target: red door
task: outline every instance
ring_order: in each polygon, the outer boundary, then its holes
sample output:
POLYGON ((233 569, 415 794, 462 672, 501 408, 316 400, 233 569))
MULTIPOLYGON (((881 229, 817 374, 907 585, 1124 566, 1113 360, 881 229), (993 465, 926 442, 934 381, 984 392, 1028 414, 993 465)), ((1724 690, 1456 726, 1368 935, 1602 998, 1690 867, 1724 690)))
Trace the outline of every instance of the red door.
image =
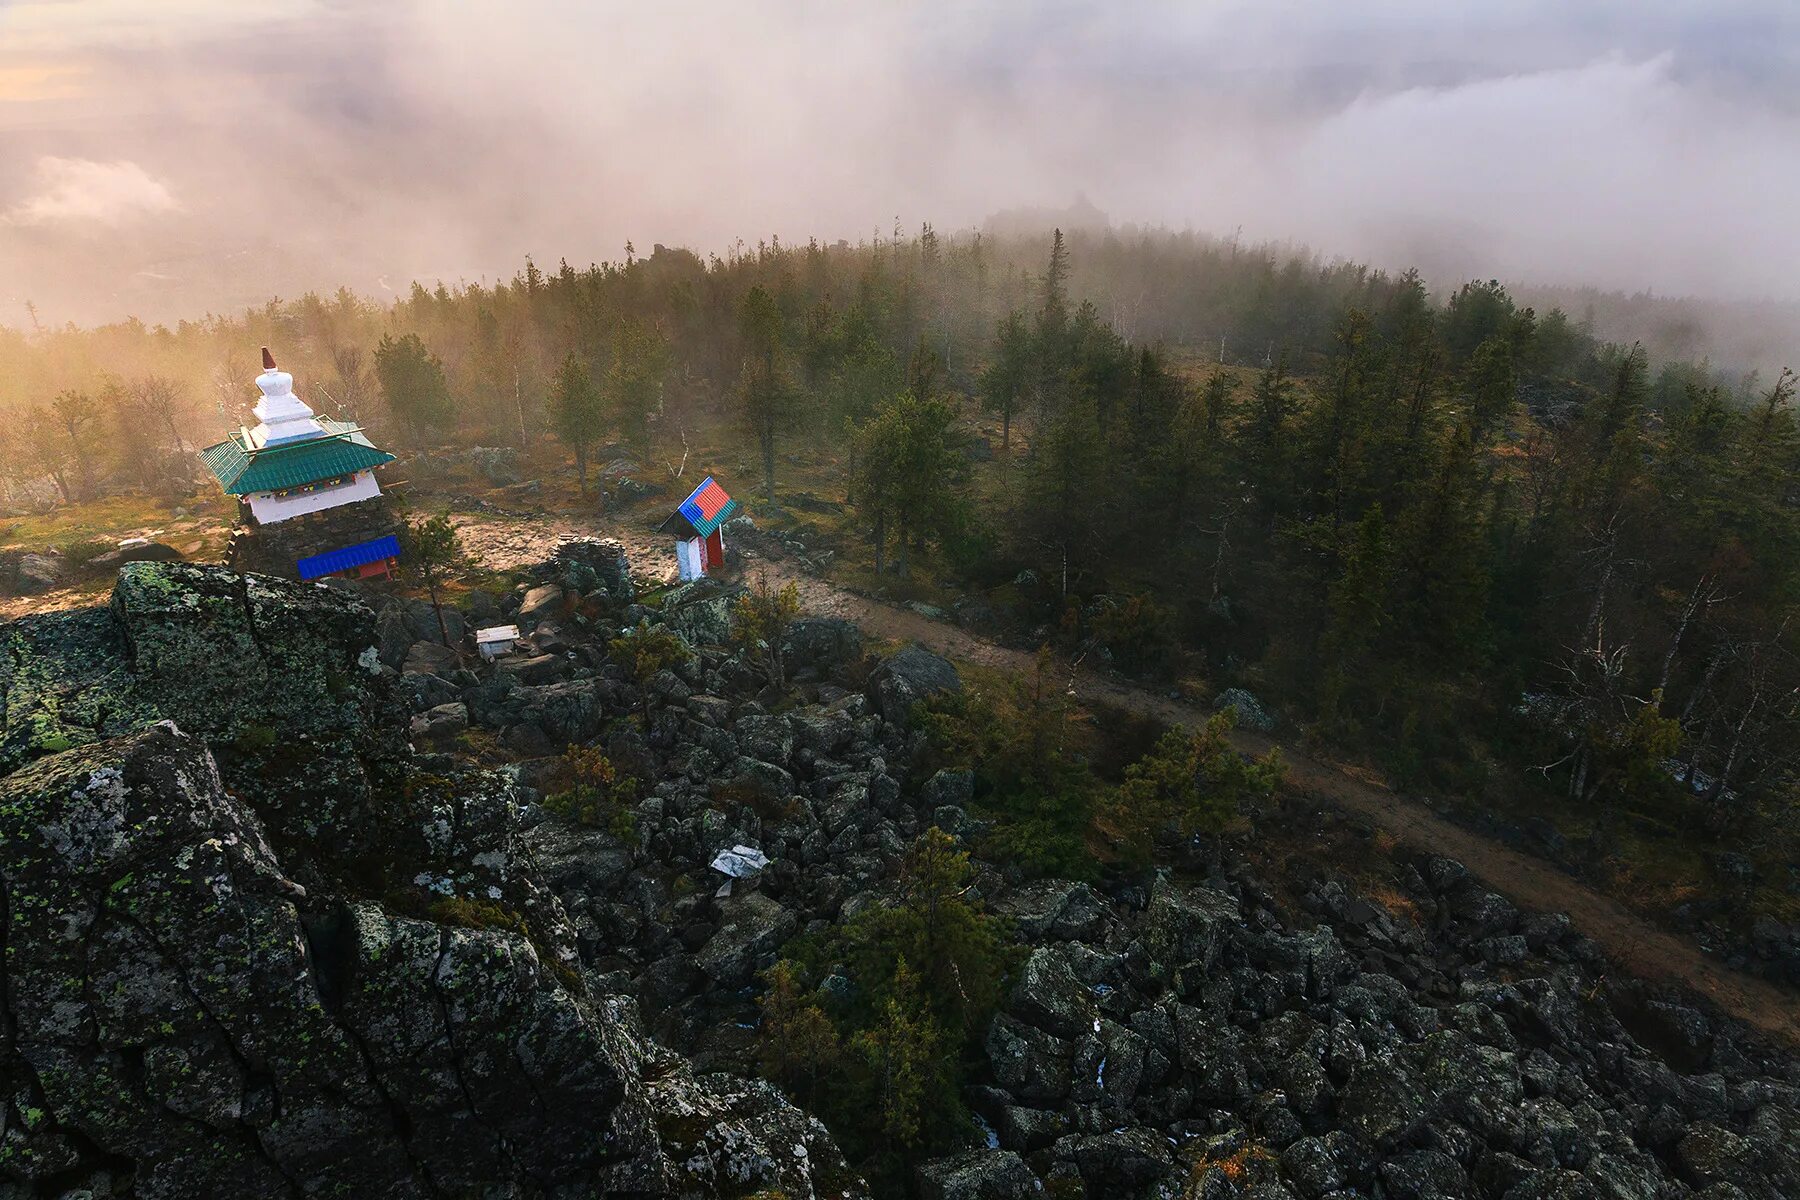
POLYGON ((716 529, 704 540, 704 567, 709 570, 723 566, 723 544, 722 533, 721 529, 716 529))

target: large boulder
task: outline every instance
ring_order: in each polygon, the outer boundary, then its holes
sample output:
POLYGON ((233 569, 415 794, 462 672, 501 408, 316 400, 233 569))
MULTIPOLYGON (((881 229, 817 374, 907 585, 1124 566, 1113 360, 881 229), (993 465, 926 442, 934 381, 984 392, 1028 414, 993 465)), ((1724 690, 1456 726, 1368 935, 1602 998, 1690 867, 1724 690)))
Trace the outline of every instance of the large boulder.
POLYGON ((924 1163, 916 1171, 917 1191, 922 1200, 1037 1200, 1043 1193, 1043 1186, 1018 1154, 1010 1150, 978 1149, 924 1163))
POLYGON ((882 662, 870 675, 867 692, 870 701, 886 720, 897 724, 906 722, 914 705, 943 694, 960 692, 962 686, 959 674, 950 661, 914 643, 882 662))
POLYGON ((1063 953, 1055 948, 1040 948, 1032 953, 1021 969, 1008 1001, 1008 1010, 1025 1022, 1059 1037, 1073 1039, 1098 1030, 1099 1020, 1093 996, 1075 975, 1063 953))
POLYGON ((581 595, 599 592, 613 605, 624 606, 636 599, 628 556, 618 539, 577 537, 570 536, 560 540, 552 554, 552 567, 565 587, 581 595))
MULTIPOLYGON (((1102 939, 1112 917, 1107 902, 1090 885, 1062 880, 1041 880, 1026 885, 1004 896, 994 904, 995 910, 1012 921, 1020 936, 1028 942, 1061 941, 1095 942, 1102 939)), ((967 804, 965 795, 959 800, 950 802, 967 804)), ((948 773, 940 771, 935 779, 948 773)))
MULTIPOLYGON (((4 627, 0 671, 0 947, 0 1195, 236 1196, 737 1195, 761 1186, 792 1196, 863 1195, 822 1128, 765 1085, 702 1077, 640 1036, 629 1004, 592 998, 562 906, 537 880, 546 845, 523 846, 517 792, 510 773, 474 771, 441 757, 417 771, 389 669, 380 663, 371 615, 345 593, 185 567, 129 566, 111 608, 30 618, 4 627)), ((731 905, 713 959, 753 969, 793 926, 792 916, 755 920, 768 900, 731 905)), ((625 884, 632 852, 605 859, 586 832, 558 882, 602 893, 625 884)))
POLYGON ((709 578, 702 578, 674 588, 664 596, 661 608, 662 621, 690 647, 722 646, 730 642, 732 634, 732 608, 736 598, 744 590, 709 578))
POLYGON ((864 649, 864 640, 860 628, 850 621, 835 617, 802 617, 792 622, 787 629, 783 645, 784 660, 791 671, 810 670, 824 676, 860 658, 864 649))
POLYGON ((1215 698, 1214 708, 1219 711, 1229 711, 1233 713, 1239 727, 1258 732, 1271 732, 1276 728, 1277 722, 1255 695, 1242 688, 1227 688, 1215 698))
POLYGON ((467 706, 460 702, 449 702, 431 708, 413 717, 410 726, 410 734, 415 741, 437 742, 454 738, 469 728, 469 717, 467 706))
POLYGON ((1146 945, 1158 962, 1170 968, 1190 966, 1203 973, 1212 971, 1226 945, 1243 924, 1237 902, 1228 895, 1209 888, 1186 886, 1162 878, 1155 884, 1143 920, 1146 945))
POLYGON ((1135 1195, 1170 1172, 1174 1162, 1174 1155, 1168 1143, 1154 1131, 1141 1127, 1133 1129, 1116 1129, 1093 1135, 1072 1135, 1058 1141, 1052 1148, 1052 1154, 1073 1163, 1092 1195, 1135 1195))
POLYGON ((178 549, 165 543, 140 538, 127 539, 113 549, 102 553, 89 560, 87 565, 90 570, 114 570, 132 562, 166 562, 179 561, 184 557, 178 549))
POLYGON ((517 623, 523 628, 534 626, 540 621, 559 616, 565 611, 566 600, 563 588, 556 583, 548 583, 531 588, 526 592, 517 615, 517 623))
POLYGON ((986 1051, 996 1081, 1015 1098, 1033 1104, 1059 1105, 1070 1093, 1073 1046, 1066 1040, 1027 1024, 1003 1013, 992 1020, 986 1040, 986 1051))
POLYGON ((600 732, 604 715, 603 701, 597 684, 591 678, 515 688, 508 694, 507 707, 520 720, 535 723, 556 746, 586 743, 600 732))
POLYGON ((27 552, 18 557, 13 569, 13 586, 17 593, 23 595, 41 594, 60 585, 68 569, 67 563, 60 554, 48 554, 27 552))
POLYGON ((696 955, 697 966, 718 986, 732 988, 751 982, 757 971, 772 963, 775 952, 798 930, 798 919, 773 899, 758 890, 724 900, 720 925, 696 955))
MULTIPOLYGON (((652 1058, 646 1095, 667 1166, 658 1193, 678 1197, 784 1197, 790 1200, 868 1200, 866 1184, 848 1167, 821 1121, 790 1104, 773 1084, 718 1074, 696 1075, 685 1062, 665 1052, 652 1058)), ((620 1188, 617 1194, 644 1194, 650 1189, 620 1188)))
POLYGON ((5 1127, 30 1131, 0 1163, 0 1183, 33 1165, 130 1162, 139 1196, 302 1194, 417 1196, 552 1181, 578 1187, 624 1150, 597 1137, 637 1068, 609 1038, 598 1015, 558 985, 529 940, 511 929, 467 930, 390 917, 367 905, 321 906, 285 877, 252 811, 225 790, 205 744, 167 724, 41 759, 0 783, 0 880, 5 883, 8 983, 0 1068, 34 1115, 9 1114, 5 1127))

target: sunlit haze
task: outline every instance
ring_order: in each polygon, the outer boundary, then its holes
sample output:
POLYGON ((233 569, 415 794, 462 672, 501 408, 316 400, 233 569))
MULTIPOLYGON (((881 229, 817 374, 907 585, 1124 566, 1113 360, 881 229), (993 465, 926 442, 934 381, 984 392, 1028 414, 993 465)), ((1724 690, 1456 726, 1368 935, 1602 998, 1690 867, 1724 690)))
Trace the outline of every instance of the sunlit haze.
POLYGON ((1795 11, 1785 4, 1435 4, 1406 0, 1374 5, 1069 3, 930 10, 893 4, 362 4, 324 0, 0 0, 0 322, 92 322, 132 314, 163 321, 344 284, 378 297, 411 282, 509 277, 528 255, 583 264, 660 242, 725 253, 737 239, 867 238, 894 225, 974 228, 999 210, 1089 201, 1112 221, 1287 241, 1397 269, 1416 264, 1437 286, 1471 276, 1729 298, 1799 297, 1800 224, 1791 217, 1800 164, 1795 11))

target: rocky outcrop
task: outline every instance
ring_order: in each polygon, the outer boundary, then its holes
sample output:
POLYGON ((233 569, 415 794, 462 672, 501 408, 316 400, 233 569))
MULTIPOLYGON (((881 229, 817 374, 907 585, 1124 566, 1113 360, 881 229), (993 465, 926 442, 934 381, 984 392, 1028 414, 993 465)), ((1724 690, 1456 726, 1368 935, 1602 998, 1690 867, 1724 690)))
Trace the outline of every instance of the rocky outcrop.
POLYGON ((29 1179, 89 1161, 130 1163, 139 1196, 350 1192, 392 1196, 448 1194, 505 1178, 551 1185, 593 1177, 601 1167, 645 1149, 608 1144, 594 1132, 617 1107, 636 1064, 608 1041, 602 1024, 557 984, 521 931, 460 929, 390 916, 371 904, 306 904, 306 891, 285 877, 251 810, 226 792, 204 743, 167 724, 41 760, 0 784, 0 875, 6 891, 10 1039, 40 1117, 27 1124, 13 1160, 29 1179))
POLYGON ((345 592, 182 566, 139 564, 124 571, 110 609, 27 620, 6 628, 0 808, 0 1196, 188 1196, 745 1195, 753 1182, 793 1195, 854 1196, 862 1191, 820 1127, 765 1085, 700 1075, 640 1034, 630 999, 601 996, 584 977, 573 928, 518 844, 517 805, 509 778, 411 755, 402 706, 370 612, 345 592))

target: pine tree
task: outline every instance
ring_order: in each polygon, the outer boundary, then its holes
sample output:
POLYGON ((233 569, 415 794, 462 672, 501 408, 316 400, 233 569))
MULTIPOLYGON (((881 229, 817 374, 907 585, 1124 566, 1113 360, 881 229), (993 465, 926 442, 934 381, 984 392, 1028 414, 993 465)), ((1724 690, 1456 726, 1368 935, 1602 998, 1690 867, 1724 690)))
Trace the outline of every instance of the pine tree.
POLYGON ((633 444, 641 446, 647 441, 650 419, 660 412, 664 380, 670 368, 671 356, 668 340, 655 325, 629 317, 615 330, 612 357, 606 384, 607 398, 621 431, 633 444))
POLYGON ((907 573, 909 550, 915 542, 926 543, 952 532, 960 525, 965 510, 960 490, 964 462, 952 439, 957 414, 946 398, 922 400, 910 392, 903 392, 857 429, 850 500, 872 525, 877 574, 885 569, 885 548, 890 527, 898 534, 898 570, 907 573))
POLYGON ((759 286, 748 290, 740 307, 740 333, 744 349, 737 394, 740 411, 758 445, 763 465, 765 497, 771 507, 775 501, 775 467, 777 440, 785 426, 792 402, 792 391, 785 368, 781 313, 769 293, 759 286))
POLYGON ((1021 314, 1015 309, 1000 322, 996 334, 990 360, 979 376, 978 390, 986 409, 1002 419, 1002 454, 1010 453, 1010 433, 1013 420, 1020 408, 1032 377, 1033 347, 1031 334, 1021 314))
POLYGON ((588 490, 588 457, 591 449, 605 433, 606 425, 604 406, 600 392, 593 383, 586 366, 574 353, 566 355, 553 380, 550 410, 551 425, 556 436, 575 456, 581 494, 585 496, 588 490))
POLYGON ((408 333, 397 339, 385 334, 377 346, 374 357, 375 372, 389 411, 400 421, 415 442, 428 432, 443 434, 453 426, 456 413, 441 359, 428 351, 418 334, 408 333))
POLYGON ((409 516, 402 521, 399 531, 402 569, 417 574, 426 585, 443 645, 451 646, 441 604, 440 589, 446 575, 465 562, 456 530, 446 514, 438 514, 428 518, 409 516))
POLYGON ((1294 389, 1286 374, 1286 360, 1283 354, 1274 360, 1261 374, 1253 392, 1247 420, 1240 431, 1240 455, 1247 476, 1262 506, 1272 512, 1286 503, 1285 485, 1289 474, 1291 418, 1295 408, 1294 389))

